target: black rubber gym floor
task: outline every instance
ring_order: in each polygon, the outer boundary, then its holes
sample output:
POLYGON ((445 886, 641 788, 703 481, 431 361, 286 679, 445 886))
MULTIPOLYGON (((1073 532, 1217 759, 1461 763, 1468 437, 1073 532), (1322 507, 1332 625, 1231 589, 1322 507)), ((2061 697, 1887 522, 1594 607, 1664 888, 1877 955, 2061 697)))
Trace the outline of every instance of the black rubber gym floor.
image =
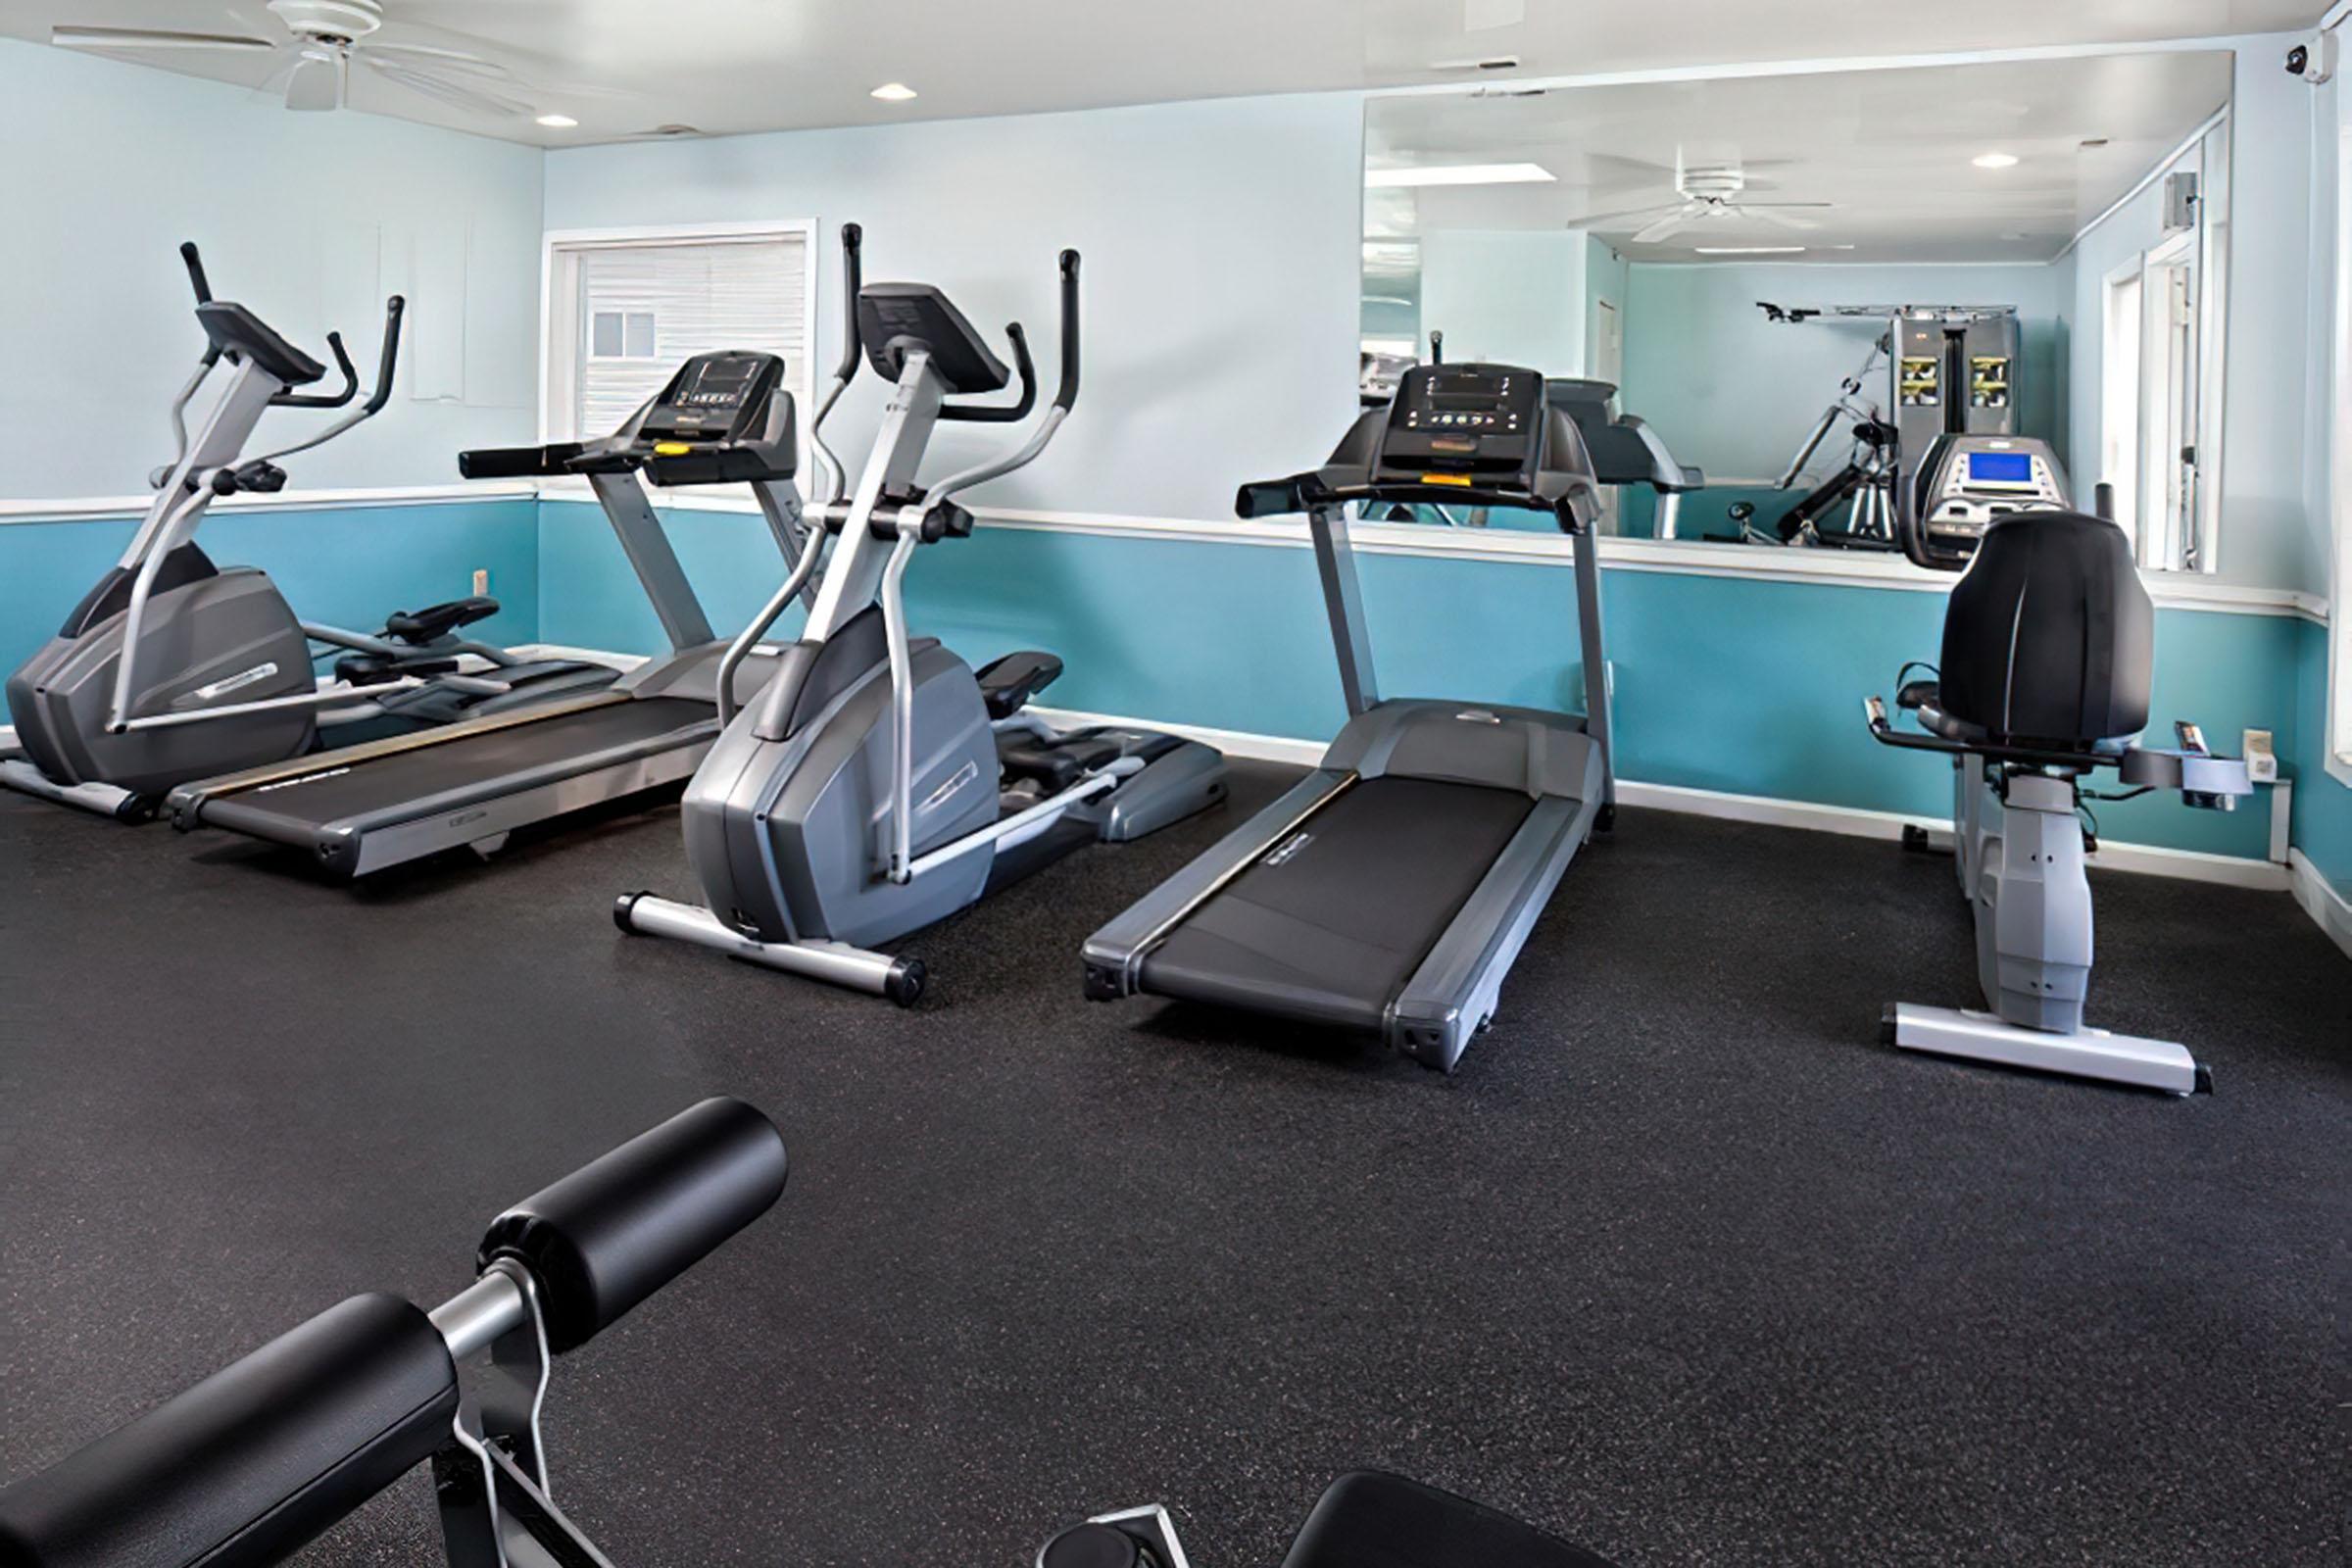
MULTIPOLYGON (((433 862, 358 893, 309 883, 278 851, 0 800, 0 1476, 36 1467, 351 1292, 389 1288, 431 1305, 466 1282, 480 1228, 508 1202, 705 1094, 742 1095, 784 1126, 796 1170, 779 1210, 559 1370, 548 1412, 557 1497, 621 1564, 1023 1564, 1049 1531, 1087 1512, 1161 1499, 1176 1510, 1200 1568, 1271 1563, 1325 1480, 1348 1466, 1385 1465, 1527 1515, 1631 1567, 1657 1564, 2341 1564, 2346 1507, 2343 1359, 2330 1321, 2346 1304, 2352 967, 2283 896, 2101 874, 2098 1021, 2191 1040, 2215 1066, 2218 1094, 2185 1102, 1912 1057, 1875 1043, 1884 1000, 1972 1001, 1970 929, 1945 863, 1876 843, 1635 811, 1578 861, 1503 995, 1504 1011, 1450 1080, 1365 1049, 1139 999, 1110 1007, 1081 1001, 1076 947, 1090 930, 1279 788, 1280 770, 1246 768, 1231 808, 1143 845, 1086 853, 909 945, 933 965, 935 1000, 913 1014, 612 929, 607 907, 622 889, 691 894, 668 809, 514 846, 495 864, 433 862)), ((308 1564, 435 1561, 426 1483, 415 1476, 311 1549, 308 1564)))

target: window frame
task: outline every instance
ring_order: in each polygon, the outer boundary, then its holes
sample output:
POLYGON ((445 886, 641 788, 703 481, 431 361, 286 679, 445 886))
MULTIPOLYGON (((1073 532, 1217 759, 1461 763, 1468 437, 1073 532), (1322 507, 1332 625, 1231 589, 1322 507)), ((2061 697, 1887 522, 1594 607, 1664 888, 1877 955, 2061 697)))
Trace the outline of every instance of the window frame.
MULTIPOLYGON (((803 247, 804 354, 789 388, 799 407, 797 420, 800 467, 806 473, 811 461, 810 442, 820 333, 824 319, 819 260, 820 220, 812 219, 610 226, 544 230, 542 235, 537 429, 539 441, 593 439, 600 434, 558 433, 557 412, 568 409, 575 395, 577 367, 584 354, 577 274, 569 260, 589 250, 644 248, 649 246, 799 241, 803 247)), ((585 480, 557 480, 564 488, 585 487, 585 480)))
POLYGON ((2352 786, 2352 631, 2346 599, 2352 598, 2352 97, 2339 82, 2336 88, 2333 248, 2335 276, 2332 281, 2331 386, 2327 479, 2330 549, 2323 724, 2323 761, 2327 772, 2343 785, 2352 786))
POLYGON ((2098 472, 2088 476, 2093 484, 2103 482, 2117 486, 2116 511, 2131 533, 2134 557, 2144 563, 2146 549, 2141 503, 2142 436, 2145 402, 2142 348, 2145 335, 2145 252, 2134 252, 2102 277, 2101 316, 2098 472), (2131 422, 2127 441, 2110 423, 2120 404, 2128 405, 2131 422), (2119 295, 2130 290, 2130 322, 2119 317, 2119 295), (2118 355, 2118 348, 2128 349, 2128 359, 2118 355))

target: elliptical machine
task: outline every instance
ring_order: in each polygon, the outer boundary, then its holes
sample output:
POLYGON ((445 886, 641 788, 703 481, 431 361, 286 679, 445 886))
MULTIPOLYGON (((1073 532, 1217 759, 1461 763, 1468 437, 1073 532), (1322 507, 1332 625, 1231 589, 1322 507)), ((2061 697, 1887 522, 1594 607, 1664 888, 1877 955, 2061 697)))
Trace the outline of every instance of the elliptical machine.
POLYGON ((1153 731, 1106 727, 1060 731, 1022 710, 1063 667, 1050 653, 1013 652, 975 671, 938 642, 909 635, 902 583, 917 548, 970 535, 974 519, 953 497, 1035 462, 1069 415, 1079 387, 1079 253, 1060 254, 1061 371, 1054 401, 1021 447, 922 487, 916 473, 937 421, 1016 422, 1034 408, 1037 377, 1021 325, 1005 328, 1022 389, 1011 406, 950 402, 1003 391, 1011 374, 947 296, 927 283, 860 283, 860 229, 844 226, 845 352, 815 418, 819 427, 864 360, 894 385, 879 433, 854 490, 818 442, 834 494, 806 513, 817 523, 789 577, 730 647, 717 681, 722 733, 688 784, 682 808, 687 856, 707 902, 698 906, 640 892, 620 896, 612 912, 621 931, 687 940, 755 963, 914 1004, 926 979, 921 960, 868 950, 952 914, 1083 844, 1135 839, 1208 808, 1227 794, 1222 756, 1205 745, 1153 731), (749 706, 737 706, 731 673, 813 577, 828 537, 839 537, 806 628, 749 706))
POLYGON ((396 730, 496 712, 610 685, 617 671, 572 660, 526 663, 497 648, 458 636, 459 628, 497 612, 497 601, 480 596, 395 614, 375 636, 299 619, 271 579, 258 567, 217 567, 193 539, 212 501, 241 493, 276 493, 288 480, 277 461, 323 445, 378 414, 391 396, 404 300, 389 299, 375 387, 364 406, 297 444, 239 461, 256 425, 270 408, 338 410, 354 401, 359 382, 339 333, 326 337, 345 385, 334 395, 296 392, 324 378, 325 368, 239 304, 214 299, 196 246, 180 246, 209 346, 171 410, 176 445, 172 461, 150 476, 157 495, 127 550, 68 615, 59 632, 8 678, 5 697, 23 758, 0 760, 0 785, 127 821, 146 820, 172 785, 305 755, 317 747, 321 726, 379 720, 396 730), (231 370, 216 401, 192 433, 185 415, 198 390, 224 360, 231 370), (318 683, 312 643, 344 650, 331 683, 318 683), (461 672, 465 655, 492 666, 484 676, 461 672))
MULTIPOLYGON (((1949 755, 1955 771, 1954 847, 1960 888, 1975 913, 1980 984, 1990 1012, 1894 1003, 1883 1014, 1882 1039, 1900 1048, 2186 1094, 2210 1088, 2210 1074, 2181 1044, 2111 1033, 2082 1023, 2092 958, 2092 915, 2081 802, 2105 798, 2083 788, 2083 778, 2112 766, 2134 793, 2174 789, 2193 808, 2228 810, 2252 788, 2242 760, 2212 756, 2194 724, 2176 722, 2179 750, 2143 749, 2135 739, 2148 721, 2155 617, 2128 538, 2111 516, 2112 493, 2102 485, 2097 516, 2069 510, 2062 490, 2027 499, 2016 486, 2064 483, 2054 452, 2028 437, 1946 436, 1920 483, 1923 505, 1905 510, 1904 550, 1920 565, 1964 572, 1949 594, 1939 665, 1929 679, 1898 681, 1897 707, 1916 715, 1918 731, 1894 729, 1880 696, 1865 699, 1866 721, 1879 743, 1949 755), (1985 517, 1967 550, 1931 535, 1928 519, 1941 514, 1949 525, 1981 456, 2012 487, 1985 517)), ((1925 849, 1925 831, 1906 829, 1906 845, 1925 849)))

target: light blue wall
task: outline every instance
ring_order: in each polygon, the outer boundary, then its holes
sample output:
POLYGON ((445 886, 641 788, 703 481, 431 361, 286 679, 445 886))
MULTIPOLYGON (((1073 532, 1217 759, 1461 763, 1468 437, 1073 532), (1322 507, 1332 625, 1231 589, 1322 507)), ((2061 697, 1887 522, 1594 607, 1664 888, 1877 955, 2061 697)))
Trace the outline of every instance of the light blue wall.
MULTIPOLYGON (((0 39, 0 136, 9 211, 0 235, 0 335, 9 370, 0 377, 0 499, 142 495, 148 470, 172 455, 166 411, 204 347, 176 244, 197 241, 220 296, 246 304, 293 341, 324 359, 324 332, 339 327, 357 360, 371 370, 385 295, 399 289, 413 298, 402 389, 383 415, 348 437, 287 464, 297 488, 450 483, 461 446, 529 440, 535 427, 537 255, 542 156, 538 150, 360 114, 298 116, 247 89, 12 39, 0 39)), ((317 428, 319 415, 276 412, 260 428, 264 440, 317 428)))
MULTIPOLYGON (((1637 264, 1631 270, 1623 407, 1654 425, 1680 462, 1706 469, 1712 483, 1777 479, 1845 377, 1857 369, 1878 328, 1871 321, 1771 323, 1757 307, 1759 299, 1789 306, 1899 303, 2014 304, 2021 312, 2023 370, 2019 414, 2029 434, 2055 430, 2063 404, 2056 325, 2059 304, 2054 273, 2045 266, 1856 266, 1802 264, 1637 264)), ((1827 452, 1815 462, 1825 475, 1835 465, 1827 452)))
MULTIPOLYGON (((1054 255, 1065 245, 1085 252, 1086 385, 1073 419, 1041 464, 966 498, 999 507, 1191 517, 1229 517, 1238 478, 1293 470, 1329 447, 1354 412, 1359 329, 1361 99, 1355 94, 1321 94, 567 150, 547 158, 546 223, 551 227, 814 218, 825 226, 823 365, 839 353, 832 250, 838 223, 863 224, 869 279, 912 278, 939 284, 991 335, 1016 317, 1031 328, 1045 377, 1054 374, 1054 255)), ((887 391, 867 374, 826 429, 836 451, 863 453, 887 391)), ((976 452, 1000 450, 1002 429, 945 426, 927 471, 944 474, 976 452)))
MULTIPOLYGON (((467 630, 492 642, 513 643, 538 640, 539 585, 536 502, 524 499, 218 512, 208 521, 198 541, 219 564, 255 564, 269 571, 302 617, 364 631, 374 630, 394 611, 466 595, 475 569, 487 569, 502 613, 467 630)), ((0 525, 0 670, 11 670, 53 633, 66 614, 128 544, 135 519, 13 520, 0 525)))
POLYGON ((1587 235, 1562 231, 1496 230, 1443 230, 1426 233, 1422 240, 1422 327, 1443 332, 1448 361, 1485 361, 1525 366, 1549 375, 1574 376, 1585 372, 1587 235))
MULTIPOLYGON (((1305 548, 1129 539, 1011 528, 989 528, 922 553, 908 578, 909 618, 974 663, 1027 646, 1061 654, 1068 670, 1043 701, 1060 707, 1289 737, 1328 739, 1345 717, 1311 555, 1305 548)), ((1621 769, 1629 779, 1934 815, 1949 809, 1949 770, 1937 760, 1874 744, 1859 719, 1860 697, 1887 689, 1902 658, 1935 656, 1941 595, 1603 568, 1604 621, 1615 671, 1621 769)), ((1549 706, 1582 706, 1572 575, 1563 567, 1363 554, 1359 559, 1383 692, 1549 706)), ((2280 617, 2164 611, 2160 616, 2156 717, 2194 716, 2218 736, 2283 721, 2294 708, 2293 622, 2280 617)), ((662 647, 658 625, 629 595, 625 565, 592 504, 546 502, 543 518, 547 640, 650 653, 662 647)), ((673 514, 681 556, 717 625, 740 625, 775 575, 774 554, 756 515, 673 514)), ((2103 825, 2115 839, 2260 858, 2269 827, 2261 810, 2226 816, 2153 800, 2099 808, 2103 825)))

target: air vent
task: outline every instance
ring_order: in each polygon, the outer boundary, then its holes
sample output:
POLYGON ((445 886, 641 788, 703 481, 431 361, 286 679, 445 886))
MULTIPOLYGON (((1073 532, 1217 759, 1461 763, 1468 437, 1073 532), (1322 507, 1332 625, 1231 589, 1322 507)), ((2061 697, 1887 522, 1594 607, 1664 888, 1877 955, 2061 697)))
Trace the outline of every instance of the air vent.
POLYGON ((2109 145, 2109 138, 2102 137, 2083 138, 2079 144, 2080 148, 2086 150, 2103 148, 2109 145))
POLYGON ((1432 72, 1446 73, 1494 72, 1516 69, 1522 64, 1521 58, 1514 54, 1490 57, 1455 59, 1433 62, 1429 68, 1432 72))
POLYGON ((699 127, 683 123, 671 122, 655 126, 645 134, 667 138, 689 137, 705 135, 704 131, 699 127))

